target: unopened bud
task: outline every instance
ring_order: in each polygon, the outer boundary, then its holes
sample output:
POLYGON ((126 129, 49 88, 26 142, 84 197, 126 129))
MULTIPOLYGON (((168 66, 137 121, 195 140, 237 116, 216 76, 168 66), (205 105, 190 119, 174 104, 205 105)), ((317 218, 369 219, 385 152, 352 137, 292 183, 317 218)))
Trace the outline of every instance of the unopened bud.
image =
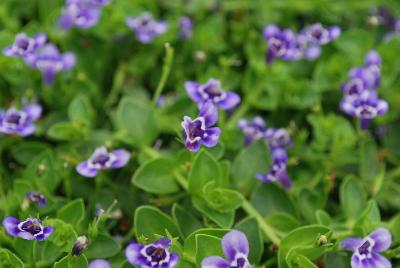
POLYGON ((76 241, 72 249, 71 255, 72 254, 74 256, 78 256, 82 254, 82 253, 86 248, 89 242, 88 238, 85 236, 79 236, 76 241))

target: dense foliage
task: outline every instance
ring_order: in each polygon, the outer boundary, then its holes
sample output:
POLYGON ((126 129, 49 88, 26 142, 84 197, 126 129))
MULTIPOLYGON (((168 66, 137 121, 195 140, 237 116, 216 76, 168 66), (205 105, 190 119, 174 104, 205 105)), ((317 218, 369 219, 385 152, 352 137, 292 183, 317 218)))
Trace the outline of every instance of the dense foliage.
POLYGON ((0 4, 0 115, 0 217, 4 226, 0 230, 0 267, 59 267, 126 268, 135 265, 143 267, 268 267, 291 268, 297 267, 358 268, 399 266, 400 250, 400 63, 398 59, 400 48, 400 2, 377 0, 223 0, 2 0, 0 4))

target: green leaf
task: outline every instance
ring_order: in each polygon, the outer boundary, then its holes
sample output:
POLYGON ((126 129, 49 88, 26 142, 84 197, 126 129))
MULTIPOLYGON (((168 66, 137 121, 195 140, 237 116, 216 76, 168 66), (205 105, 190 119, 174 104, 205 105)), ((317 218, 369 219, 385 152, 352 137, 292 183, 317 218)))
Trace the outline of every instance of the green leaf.
POLYGON ((88 131, 86 127, 80 123, 74 122, 61 122, 53 125, 49 128, 47 132, 48 136, 54 139, 64 141, 74 141, 81 140, 87 137, 88 133, 88 131))
POLYGON ((24 264, 17 256, 7 249, 3 248, 0 248, 0 267, 5 268, 24 268, 24 264))
POLYGON ((329 240, 330 236, 330 229, 324 226, 316 225, 310 225, 297 228, 291 232, 281 240, 281 242, 278 254, 278 262, 280 268, 287 268, 289 267, 286 261, 286 258, 291 250, 296 250, 296 252, 303 255, 309 259, 314 260, 320 257, 326 250, 330 243, 323 245, 318 245, 317 241, 321 235, 325 235, 329 240))
POLYGON ((187 237, 184 242, 184 252, 188 254, 190 256, 196 256, 196 236, 200 234, 207 235, 214 237, 222 238, 229 230, 230 229, 219 229, 209 228, 205 228, 203 229, 199 229, 194 232, 187 237))
POLYGON ((179 233, 176 225, 171 217, 162 212, 158 209, 154 207, 148 206, 142 206, 137 208, 135 212, 134 221, 135 233, 137 237, 144 236, 150 239, 150 241, 154 241, 160 236, 166 236, 170 234, 174 237, 178 237, 179 233))
POLYGON ((219 226, 223 228, 229 228, 233 225, 234 219, 235 211, 223 212, 221 212, 208 205, 209 204, 205 201, 201 199, 194 196, 193 195, 192 200, 193 204, 196 209, 205 215, 213 221, 219 226))
POLYGON ((72 100, 68 108, 68 114, 71 121, 85 124, 87 126, 91 126, 93 122, 94 118, 94 111, 89 99, 89 98, 82 94, 79 94, 72 100))
POLYGON ((326 266, 326 268, 338 268, 336 267, 345 268, 350 268, 350 262, 348 257, 339 253, 331 252, 329 252, 325 254, 324 258, 324 262, 326 266))
POLYGON ((197 267, 201 267, 201 263, 203 259, 209 256, 223 256, 223 254, 221 246, 221 239, 217 237, 212 236, 203 234, 197 234, 195 240, 196 238, 196 261, 197 267))
POLYGON ((47 240, 53 243, 61 249, 59 250, 61 250, 65 252, 70 252, 77 238, 77 235, 72 225, 63 221, 59 219, 47 219, 43 222, 45 226, 51 226, 54 228, 54 232, 47 238, 47 240))
POLYGON ((380 165, 378 155, 377 146, 371 136, 366 133, 360 141, 360 153, 359 151, 360 157, 360 176, 364 183, 371 185, 376 177, 379 173, 380 169, 380 165))
POLYGON ((327 226, 330 226, 332 221, 330 216, 326 211, 322 210, 317 210, 315 214, 316 214, 316 218, 318 223, 319 224, 327 226))
POLYGON ((124 97, 120 102, 118 107, 116 116, 117 124, 119 128, 125 130, 129 136, 129 139, 132 144, 138 147, 140 147, 151 144, 158 135, 158 132, 155 117, 153 111, 148 103, 140 102, 136 101, 134 98, 124 97))
POLYGON ((239 192, 232 190, 228 189, 216 188, 215 182, 209 182, 204 188, 204 198, 208 204, 213 208, 221 212, 226 212, 233 211, 240 207, 243 202, 243 197, 239 192))
POLYGON ((172 214, 180 232, 182 238, 186 237, 196 230, 201 228, 202 226, 199 220, 192 215, 189 211, 176 203, 175 203, 172 208, 172 214))
POLYGON ((72 201, 67 204, 59 210, 57 214, 57 218, 58 218, 64 221, 64 222, 72 224, 75 228, 79 227, 79 226, 84 219, 85 215, 85 209, 83 199, 80 198, 72 201))
POLYGON ((59 261, 55 263, 53 267, 56 268, 70 268, 75 267, 84 268, 88 267, 88 262, 86 257, 83 254, 79 256, 72 256, 68 255, 63 258, 59 261))
POLYGON ((257 184, 256 173, 265 173, 271 163, 271 158, 270 153, 263 142, 257 142, 241 150, 234 160, 232 166, 232 170, 233 184, 237 187, 239 191, 245 195, 248 195, 257 184))
POLYGON ((311 268, 319 268, 315 264, 302 254, 299 254, 296 252, 294 250, 292 254, 289 253, 287 259, 288 264, 292 267, 311 268))
POLYGON ((343 181, 341 185, 339 194, 341 207, 346 216, 348 220, 354 222, 361 214, 366 205, 367 199, 366 193, 363 188, 361 184, 360 184, 355 177, 349 177, 343 181))
POLYGON ((236 224, 235 229, 242 231, 246 236, 249 242, 249 249, 250 247, 249 255, 249 259, 250 263, 255 264, 259 262, 261 258, 264 249, 263 245, 263 241, 262 234, 259 228, 258 221, 254 218, 248 217, 236 224))
POLYGON ((201 150, 197 155, 194 161, 188 177, 189 189, 189 193, 202 193, 202 189, 208 182, 213 181, 220 181, 222 178, 221 169, 218 163, 212 155, 205 150, 201 150))
POLYGON ((282 236, 299 227, 300 227, 300 222, 295 218, 291 215, 286 213, 280 212, 270 213, 266 218, 266 220, 269 224, 276 231, 282 235, 282 236))
POLYGON ((46 188, 49 192, 53 192, 58 184, 59 178, 56 171, 55 158, 54 154, 50 151, 45 151, 34 158, 28 166, 24 172, 24 177, 28 178, 34 182, 42 188, 46 188))
POLYGON ((310 189, 304 189, 299 195, 298 200, 298 204, 301 212, 307 221, 311 223, 316 223, 315 212, 316 210, 321 209, 325 207, 326 199, 326 197, 319 190, 318 192, 310 189))
POLYGON ((49 145, 41 142, 31 142, 25 141, 14 145, 10 148, 13 156, 19 163, 25 164, 29 164, 34 158, 35 157, 47 149, 51 148, 50 147, 49 145))
POLYGON ((108 258, 113 256, 119 253, 121 249, 121 245, 113 238, 107 235, 101 234, 97 236, 95 240, 90 242, 87 248, 84 253, 89 259, 102 258, 108 258))
POLYGON ((380 225, 381 218, 379 209, 378 205, 375 200, 369 200, 367 204, 365 209, 363 210, 361 215, 354 225, 355 228, 359 228, 362 229, 364 234, 368 234, 369 233, 375 228, 380 225))
POLYGON ((287 194, 287 192, 277 185, 272 183, 263 184, 252 193, 251 198, 251 202, 255 209, 264 217, 272 213, 277 212, 285 212, 292 215, 296 215, 294 206, 292 202, 287 194))
POLYGON ((179 191, 179 187, 175 180, 174 174, 173 163, 171 160, 164 158, 157 158, 148 161, 139 167, 134 174, 132 178, 132 183, 141 189, 145 190, 146 192, 158 194, 169 194, 174 193, 179 191))

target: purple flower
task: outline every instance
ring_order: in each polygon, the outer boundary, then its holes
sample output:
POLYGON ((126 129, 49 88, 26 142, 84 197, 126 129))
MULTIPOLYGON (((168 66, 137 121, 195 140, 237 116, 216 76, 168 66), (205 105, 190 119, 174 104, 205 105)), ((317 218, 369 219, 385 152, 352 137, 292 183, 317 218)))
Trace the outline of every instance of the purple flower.
POLYGON ((42 194, 38 192, 27 192, 25 195, 24 202, 28 203, 27 204, 32 203, 36 203, 40 206, 38 207, 45 208, 47 205, 47 201, 46 197, 42 194))
POLYGON ((320 24, 322 23, 317 23, 310 26, 305 29, 305 33, 307 37, 307 39, 311 44, 318 45, 324 45, 330 42, 335 39, 341 34, 341 29, 337 26, 333 26, 326 28, 325 28, 320 24))
POLYGON ((368 66, 365 66, 352 68, 349 72, 349 77, 352 79, 360 79, 363 83, 363 87, 366 89, 373 89, 377 88, 380 84, 380 70, 378 66, 376 65, 372 65, 368 66))
POLYGON ((342 85, 342 91, 345 95, 346 96, 356 97, 362 93, 365 89, 365 84, 363 80, 357 77, 352 79, 346 83, 342 85))
POLYGON ((135 32, 137 40, 142 43, 146 44, 151 43, 154 37, 164 34, 167 30, 167 23, 163 21, 158 21, 154 20, 151 14, 146 12, 137 17, 126 17, 126 23, 131 30, 135 32))
POLYGON ((356 117, 360 119, 360 123, 361 129, 367 129, 371 120, 377 116, 385 114, 388 110, 388 104, 385 100, 378 99, 376 91, 364 90, 360 95, 355 98, 345 97, 341 100, 340 106, 343 111, 349 115, 356 117))
POLYGON ((292 142, 289 134, 286 129, 281 128, 277 129, 270 128, 265 131, 265 138, 269 141, 269 145, 272 149, 277 148, 283 148, 288 147, 292 145, 292 142))
POLYGON ((155 268, 170 268, 175 267, 178 262, 179 258, 177 254, 168 252, 171 245, 171 240, 164 237, 151 244, 147 245, 143 245, 138 243, 133 243, 129 244, 125 251, 126 258, 130 264, 146 268, 150 267, 155 268))
POLYGON ((82 253, 87 247, 89 243, 89 242, 88 238, 85 236, 79 236, 74 244, 73 249, 72 247, 71 255, 74 256, 78 256, 82 254, 82 253))
POLYGON ((17 33, 14 43, 10 46, 4 48, 3 53, 4 55, 14 57, 20 57, 24 58, 28 55, 34 53, 40 46, 44 45, 47 39, 46 35, 44 34, 38 34, 36 35, 32 38, 28 37, 25 33, 19 33, 18 35, 17 33))
POLYGON ((193 119, 185 115, 183 121, 181 124, 183 128, 183 138, 185 141, 185 146, 189 151, 193 152, 197 152, 200 148, 201 143, 208 147, 214 147, 218 142, 221 132, 220 127, 211 127, 215 125, 218 119, 218 113, 216 107, 210 102, 206 102, 200 109, 199 115, 197 118, 193 119))
POLYGON ((232 230, 223 236, 221 244, 226 260, 219 256, 213 256, 203 259, 201 266, 203 268, 252 268, 253 266, 248 262, 249 246, 248 241, 245 235, 241 232, 236 230, 232 230))
POLYGON ((89 0, 89 3, 95 6, 103 6, 109 4, 110 0, 89 0))
POLYGON ((378 253, 385 251, 390 247, 392 240, 391 234, 387 229, 383 228, 377 228, 365 238, 357 238, 359 237, 345 239, 341 243, 342 248, 346 250, 353 251, 353 254, 351 260, 351 264, 352 268, 367 268, 371 267, 388 268, 392 267, 391 263, 386 258, 378 253))
POLYGON ((380 67, 381 63, 381 58, 378 52, 374 50, 370 50, 365 57, 364 61, 365 65, 370 66, 372 66, 371 65, 380 67))
POLYGON ((240 119, 237 124, 241 131, 244 133, 245 137, 245 146, 247 146, 253 143, 254 142, 262 139, 265 138, 265 130, 266 132, 265 124, 264 120, 260 117, 256 116, 258 117, 255 117, 250 121, 244 119, 240 119))
POLYGON ((59 26, 64 30, 67 30, 74 26, 79 28, 86 29, 96 25, 100 17, 100 11, 99 6, 102 6, 101 2, 106 2, 108 1, 103 1, 89 0, 91 1, 83 0, 67 0, 66 4, 64 8, 61 16, 58 22, 59 26))
POLYGON ((107 261, 103 259, 98 259, 91 261, 88 267, 89 268, 112 268, 108 261, 107 261))
POLYGON ((46 84, 50 84, 53 82, 55 74, 61 71, 66 71, 74 67, 76 60, 74 53, 69 52, 61 54, 59 50, 55 45, 51 44, 47 44, 39 49, 37 52, 26 57, 26 61, 28 65, 41 71, 44 77, 44 81, 46 84))
POLYGON ((18 236, 19 237, 28 240, 44 240, 51 235, 54 230, 54 228, 50 226, 43 226, 41 220, 34 218, 28 218, 24 221, 20 222, 17 218, 7 216, 3 220, 3 226, 7 233, 14 237, 18 236))
POLYGON ((272 155, 273 163, 271 167, 268 171, 267 174, 258 174, 256 175, 259 180, 263 182, 267 182, 269 183, 274 182, 278 182, 282 184, 286 189, 290 188, 292 184, 290 180, 286 170, 288 156, 284 148, 276 148, 272 150, 272 155))
POLYGON ((191 38, 192 34, 193 23, 191 19, 189 17, 185 16, 184 16, 180 18, 179 23, 179 30, 180 30, 179 34, 181 39, 187 39, 191 38))
POLYGON ((109 153, 105 147, 98 147, 94 152, 88 160, 81 163, 76 167, 77 172, 83 176, 88 177, 95 177, 99 171, 109 169, 115 169, 120 168, 126 165, 130 158, 129 152, 123 149, 117 149, 109 153))
POLYGON ((28 136, 34 133, 36 129, 34 122, 40 118, 42 111, 42 107, 37 104, 30 104, 26 106, 21 110, 17 110, 14 106, 6 111, 0 111, 0 132, 11 135, 11 134, 15 134, 23 137, 28 136))
POLYGON ((187 81, 184 86, 190 98, 194 101, 201 105, 208 101, 210 101, 219 108, 223 110, 229 110, 233 108, 240 103, 240 99, 239 95, 233 92, 228 92, 224 91, 221 87, 220 81, 212 78, 207 81, 207 84, 201 84, 197 82, 193 81, 187 81))
POLYGON ((263 34, 264 38, 268 43, 268 50, 266 56, 266 62, 269 64, 273 63, 276 58, 280 58, 283 60, 298 60, 301 56, 302 43, 293 32, 292 30, 288 29, 281 30, 278 26, 274 25, 268 25, 264 27, 263 34))

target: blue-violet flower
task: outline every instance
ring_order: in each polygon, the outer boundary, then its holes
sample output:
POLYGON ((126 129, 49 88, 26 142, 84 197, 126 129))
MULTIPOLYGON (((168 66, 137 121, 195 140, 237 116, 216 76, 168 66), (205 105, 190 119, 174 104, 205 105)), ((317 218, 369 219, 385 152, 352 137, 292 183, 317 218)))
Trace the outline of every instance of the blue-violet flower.
POLYGON ((47 201, 46 197, 42 194, 38 192, 28 192, 25 194, 24 203, 27 203, 28 205, 31 203, 36 203, 40 206, 38 207, 45 208, 47 205, 47 201))
POLYGON ((28 55, 33 53, 40 47, 45 44, 47 38, 45 34, 38 34, 36 35, 32 38, 28 37, 25 33, 20 33, 16 35, 14 43, 10 46, 4 48, 3 53, 4 55, 14 57, 20 57, 24 58, 28 55))
POLYGON ((11 135, 11 134, 15 134, 23 137, 28 136, 34 133, 36 129, 34 122, 40 118, 42 111, 42 107, 38 104, 30 104, 25 106, 22 110, 18 110, 14 107, 11 108, 5 111, 0 111, 0 132, 11 135))
POLYGON ((109 262, 103 259, 97 259, 92 261, 91 261, 88 267, 89 268, 112 268, 109 262))
POLYGON ((177 254, 168 252, 171 246, 171 240, 164 237, 151 244, 147 245, 143 245, 138 243, 133 243, 129 244, 125 251, 126 259, 127 257, 128 262, 134 265, 146 268, 152 267, 153 268, 170 268, 174 267, 178 263, 179 257, 177 254))
POLYGON ((126 17, 126 23, 131 30, 135 32, 136 37, 139 42, 146 44, 151 43, 154 37, 164 34, 167 30, 167 23, 164 21, 159 20, 159 21, 155 20, 150 13, 146 12, 137 17, 126 17))
POLYGON ((267 174, 258 174, 256 175, 259 180, 263 182, 269 182, 267 183, 276 182, 282 183, 280 184, 287 189, 291 187, 292 183, 287 173, 286 169, 288 157, 286 152, 285 149, 279 147, 277 148, 272 149, 272 155, 273 163, 271 167, 268 171, 267 174))
POLYGON ((263 119, 261 117, 257 116, 252 119, 253 120, 240 119, 237 124, 238 126, 245 136, 245 146, 247 146, 257 141, 265 138, 266 130, 265 123, 263 119))
POLYGON ((43 226, 41 220, 34 218, 28 218, 24 221, 21 222, 17 219, 13 217, 8 216, 3 219, 3 226, 8 234, 14 237, 18 236, 19 237, 28 240, 44 240, 51 235, 54 230, 54 228, 50 226, 43 226))

